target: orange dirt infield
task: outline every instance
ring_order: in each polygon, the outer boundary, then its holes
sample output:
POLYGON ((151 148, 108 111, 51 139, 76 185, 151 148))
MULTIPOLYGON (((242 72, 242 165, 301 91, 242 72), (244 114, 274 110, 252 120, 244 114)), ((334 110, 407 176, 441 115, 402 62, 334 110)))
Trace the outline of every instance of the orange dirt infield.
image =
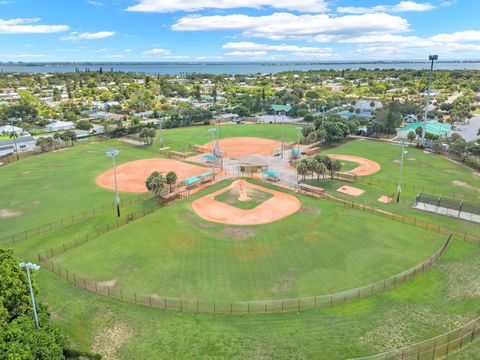
MULTIPOLYGON (((117 166, 116 169, 119 191, 132 192, 147 192, 145 182, 147 178, 153 171, 157 171, 164 176, 168 171, 173 171, 177 174, 178 182, 187 178, 195 176, 211 171, 210 169, 168 159, 154 158, 134 161, 125 163, 117 166)), ((115 189, 113 173, 112 169, 96 177, 96 183, 105 188, 113 190, 115 189)))
POLYGON ((348 195, 354 196, 356 197, 361 195, 365 192, 364 190, 353 187, 346 185, 341 187, 336 191, 339 192, 344 193, 348 195))
MULTIPOLYGON (((255 137, 232 137, 219 140, 219 144, 220 150, 222 150, 227 158, 231 158, 236 159, 245 156, 255 154, 267 156, 274 154, 277 148, 281 146, 281 142, 275 140, 255 137)), ((202 146, 206 152, 211 152, 212 147, 212 143, 210 142, 202 146)))
POLYGON ((328 154, 329 158, 335 159, 349 161, 358 163, 360 166, 347 172, 353 175, 362 176, 367 176, 375 173, 381 170, 381 166, 378 163, 368 159, 360 157, 347 155, 332 154, 328 154))
POLYGON ((295 196, 263 187, 241 180, 237 180, 227 187, 196 200, 192 204, 192 208, 199 216, 205 220, 218 223, 237 225, 256 225, 270 223, 284 218, 296 212, 301 208, 302 204, 295 196), (239 195, 246 188, 250 188, 255 189, 272 194, 274 196, 252 209, 244 210, 213 199, 216 196, 233 188, 239 189, 239 195))
POLYGON ((377 201, 383 203, 387 204, 391 202, 392 201, 392 197, 390 196, 381 196, 381 197, 377 199, 377 201))

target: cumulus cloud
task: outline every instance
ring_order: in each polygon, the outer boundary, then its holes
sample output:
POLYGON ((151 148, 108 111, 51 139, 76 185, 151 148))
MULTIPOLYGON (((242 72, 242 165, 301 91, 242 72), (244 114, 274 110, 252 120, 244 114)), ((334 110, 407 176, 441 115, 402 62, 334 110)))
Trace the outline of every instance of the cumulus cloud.
POLYGON ((437 8, 430 3, 418 3, 414 1, 402 1, 395 5, 379 5, 372 7, 337 7, 337 13, 360 14, 376 13, 387 12, 422 12, 431 10, 437 8))
POLYGON ((83 33, 73 32, 68 36, 62 37, 61 40, 69 41, 86 40, 92 40, 103 39, 115 36, 116 33, 113 31, 99 31, 101 32, 89 33, 87 32, 83 33))
POLYGON ((434 41, 449 42, 480 42, 480 31, 474 30, 469 30, 467 31, 457 32, 450 34, 439 34, 431 37, 430 39, 434 41))
POLYGON ((252 16, 241 14, 206 16, 188 16, 180 18, 176 23, 172 25, 172 29, 178 31, 218 31, 233 30, 242 31, 243 36, 265 37, 273 40, 290 39, 310 39, 315 36, 317 41, 330 41, 342 38, 355 37, 364 34, 401 33, 409 30, 408 21, 400 17, 382 13, 376 14, 353 15, 334 17, 324 14, 310 15, 312 14, 298 15, 290 13, 274 13, 266 16, 252 16))
POLYGON ((166 49, 156 48, 148 50, 142 52, 142 54, 149 55, 165 55, 170 54, 170 51, 166 49))
POLYGON ((68 31, 70 29, 68 25, 42 25, 37 23, 41 21, 41 18, 16 18, 14 19, 0 19, 0 34, 19 34, 42 33, 52 33, 68 31))
POLYGON ((224 54, 224 55, 229 56, 250 57, 253 56, 258 56, 265 55, 268 53, 265 51, 235 51, 231 52, 229 52, 224 54))
POLYGON ((222 9, 251 8, 258 9, 266 7, 304 12, 314 12, 318 13, 327 11, 327 4, 325 0, 238 0, 149 0, 137 0, 138 3, 127 8, 127 11, 148 12, 154 12, 163 13, 179 11, 192 12, 207 9, 222 9))

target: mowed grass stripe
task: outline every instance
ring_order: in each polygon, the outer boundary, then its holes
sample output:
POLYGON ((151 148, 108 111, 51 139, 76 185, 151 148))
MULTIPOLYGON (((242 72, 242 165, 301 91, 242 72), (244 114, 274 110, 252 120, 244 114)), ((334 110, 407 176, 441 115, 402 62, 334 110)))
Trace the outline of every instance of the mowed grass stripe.
MULTIPOLYGON (((91 279, 108 280, 115 276, 120 287, 141 293, 208 300, 236 301, 319 295, 365 285, 395 274, 421 262, 435 252, 445 240, 443 236, 386 219, 339 206, 333 203, 300 196, 302 203, 315 211, 297 213, 280 221, 263 225, 248 227, 251 233, 246 238, 238 239, 237 227, 218 224, 210 224, 196 217, 190 207, 191 202, 201 193, 192 198, 162 209, 146 217, 59 256, 56 261, 70 270, 91 279), (315 232, 315 240, 319 245, 311 244, 307 239, 311 232, 315 232), (158 280, 152 283, 149 276, 152 271, 158 274, 158 280), (209 279, 202 275, 204 271, 211 275, 209 279), (199 257, 206 252, 205 261, 199 257), (292 282, 288 287, 281 282, 292 282), (188 241, 187 246, 182 241, 188 241)), ((225 182, 208 191, 213 191, 231 182, 225 182)))

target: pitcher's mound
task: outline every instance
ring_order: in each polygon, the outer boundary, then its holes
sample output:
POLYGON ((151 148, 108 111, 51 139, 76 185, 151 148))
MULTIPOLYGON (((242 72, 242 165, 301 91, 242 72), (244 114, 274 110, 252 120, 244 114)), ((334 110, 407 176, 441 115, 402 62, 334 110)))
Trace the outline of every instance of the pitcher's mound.
MULTIPOLYGON (((148 192, 145 183, 147 178, 154 171, 158 171, 160 174, 165 176, 169 171, 173 171, 177 174, 178 182, 190 177, 196 176, 208 172, 208 168, 197 166, 182 162, 168 159, 158 158, 146 159, 129 162, 120 165, 116 167, 117 178, 118 182, 118 190, 128 192, 148 192)), ((98 185, 108 189, 114 190, 115 186, 113 172, 113 168, 97 177, 96 181, 98 185)))
POLYGON ((264 224, 280 220, 296 212, 301 208, 302 204, 295 196, 250 183, 243 180, 237 180, 227 187, 196 200, 192 204, 192 209, 201 217, 205 220, 218 223, 237 225, 255 225, 264 224), (237 190, 239 194, 245 193, 247 188, 254 189, 274 195, 252 209, 246 210, 233 206, 215 199, 216 196, 233 189, 237 190))

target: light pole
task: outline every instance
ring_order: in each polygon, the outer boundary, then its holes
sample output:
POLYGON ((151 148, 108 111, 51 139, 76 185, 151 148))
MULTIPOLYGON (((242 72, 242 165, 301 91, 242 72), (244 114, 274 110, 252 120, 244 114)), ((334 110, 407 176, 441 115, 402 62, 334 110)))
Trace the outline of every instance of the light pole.
POLYGON ((422 135, 421 142, 422 140, 422 145, 426 145, 425 144, 426 122, 428 119, 430 96, 432 77, 433 70, 434 64, 435 61, 438 60, 438 55, 429 55, 429 60, 431 63, 428 86, 427 90, 426 103, 426 107, 423 124, 422 127, 422 135))
POLYGON ((120 218, 120 202, 118 190, 118 185, 117 181, 116 168, 115 158, 119 155, 119 151, 115 149, 106 152, 107 157, 111 157, 112 159, 114 178, 115 186, 115 190, 116 196, 115 196, 117 211, 117 217, 120 218))
POLYGON ((215 143, 215 134, 217 130, 216 128, 210 128, 207 130, 211 133, 212 145, 212 163, 211 161, 212 166, 213 180, 215 180, 215 163, 216 159, 215 148, 214 149, 215 143))
POLYGON ((300 134, 303 129, 302 127, 297 127, 296 129, 298 134, 297 147, 297 156, 300 157, 300 134))
POLYGON ((404 148, 410 144, 407 142, 401 142, 400 144, 402 147, 401 159, 400 164, 400 172, 397 190, 397 203, 399 203, 400 199, 401 189, 401 185, 403 169, 404 155, 408 154, 408 151, 404 150, 406 149, 404 148))
POLYGON ((32 286, 31 281, 30 273, 30 269, 35 270, 39 270, 40 266, 36 264, 22 262, 18 265, 22 268, 26 268, 27 275, 32 304, 34 315, 36 325, 37 329, 39 328, 39 324, 38 319, 36 308, 34 295, 32 286))

